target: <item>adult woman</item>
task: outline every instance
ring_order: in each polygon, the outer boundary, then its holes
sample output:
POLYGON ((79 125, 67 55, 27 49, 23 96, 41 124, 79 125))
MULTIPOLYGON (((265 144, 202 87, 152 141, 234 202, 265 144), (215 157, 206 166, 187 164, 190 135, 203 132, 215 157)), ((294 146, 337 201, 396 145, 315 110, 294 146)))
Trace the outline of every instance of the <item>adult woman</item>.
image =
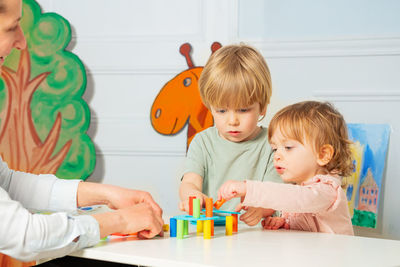
MULTIPOLYGON (((74 250, 95 244, 102 238, 114 232, 127 233, 138 232, 140 237, 149 238, 161 233, 163 223, 162 216, 162 210, 147 192, 122 188, 116 186, 84 182, 77 180, 64 180, 58 179, 53 175, 36 175, 10 170, 0 157, 0 252, 21 260, 26 261, 43 258, 64 256, 74 250), (105 204, 114 209, 114 212, 91 215, 71 216, 64 212, 57 212, 51 215, 31 214, 26 208, 40 210, 71 211, 80 206, 94 205, 95 204, 105 204)), ((22 4, 21 0, 0 0, 0 72, 5 59, 10 53, 13 48, 23 49, 27 46, 20 24, 22 4)))

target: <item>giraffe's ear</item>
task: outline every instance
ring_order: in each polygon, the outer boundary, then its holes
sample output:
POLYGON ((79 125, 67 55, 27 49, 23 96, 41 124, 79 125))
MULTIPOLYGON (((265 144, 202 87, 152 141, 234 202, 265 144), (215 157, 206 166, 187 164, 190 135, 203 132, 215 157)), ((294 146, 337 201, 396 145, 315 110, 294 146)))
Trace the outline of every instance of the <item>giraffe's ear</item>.
POLYGON ((181 45, 179 51, 185 58, 187 62, 188 67, 190 68, 194 68, 194 64, 192 60, 190 55, 192 50, 190 43, 185 43, 181 45))
POLYGON ((212 53, 213 53, 218 50, 218 49, 222 47, 222 45, 218 42, 213 42, 212 46, 211 44, 211 49, 212 53))

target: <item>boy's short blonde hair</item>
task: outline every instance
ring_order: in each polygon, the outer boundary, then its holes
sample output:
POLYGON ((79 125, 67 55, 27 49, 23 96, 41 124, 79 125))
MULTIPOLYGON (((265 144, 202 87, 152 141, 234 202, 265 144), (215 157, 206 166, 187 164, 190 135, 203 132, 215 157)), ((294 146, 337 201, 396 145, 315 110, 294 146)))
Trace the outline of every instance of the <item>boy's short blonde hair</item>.
POLYGON ((268 128, 268 137, 269 141, 278 127, 282 134, 287 138, 293 139, 303 144, 307 143, 313 146, 315 152, 319 152, 323 145, 328 144, 334 148, 334 153, 331 160, 325 167, 328 172, 337 174, 343 176, 349 176, 353 171, 353 167, 352 156, 350 146, 352 142, 348 139, 348 135, 346 123, 342 115, 335 109, 333 105, 327 102, 309 101, 306 101, 287 106, 274 115, 268 128))
POLYGON ((261 112, 269 104, 272 92, 271 83, 271 78, 268 66, 260 53, 253 47, 243 44, 237 45, 230 45, 222 47, 211 55, 200 76, 199 83, 200 94, 203 102, 209 109, 211 106, 223 108, 229 107, 232 108, 243 108, 259 102, 261 112))

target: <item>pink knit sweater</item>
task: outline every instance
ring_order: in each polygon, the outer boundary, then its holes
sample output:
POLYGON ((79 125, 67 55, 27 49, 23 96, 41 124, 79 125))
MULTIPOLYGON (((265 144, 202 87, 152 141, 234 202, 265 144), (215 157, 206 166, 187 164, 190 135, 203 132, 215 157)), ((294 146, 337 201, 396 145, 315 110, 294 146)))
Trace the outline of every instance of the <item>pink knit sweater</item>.
POLYGON ((354 235, 346 197, 344 191, 341 187, 341 183, 339 179, 333 176, 325 175, 318 175, 300 185, 272 183, 274 182, 246 181, 247 187, 247 192, 243 204, 245 206, 269 208, 282 211, 282 217, 286 218, 291 228, 289 229, 317 232, 354 235))

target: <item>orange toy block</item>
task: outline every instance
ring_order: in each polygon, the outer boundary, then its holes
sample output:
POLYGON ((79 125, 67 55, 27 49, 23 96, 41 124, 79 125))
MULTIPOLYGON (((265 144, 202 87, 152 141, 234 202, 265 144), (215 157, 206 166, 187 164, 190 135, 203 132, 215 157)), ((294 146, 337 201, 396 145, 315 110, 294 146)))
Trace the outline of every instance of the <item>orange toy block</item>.
POLYGON ((206 217, 212 217, 213 215, 213 199, 211 198, 207 198, 206 201, 206 217))
POLYGON ((110 235, 117 236, 124 236, 137 235, 137 231, 136 233, 125 234, 119 233, 115 232, 117 233, 113 233, 110 235))
POLYGON ((214 204, 214 207, 217 209, 219 209, 226 201, 223 197, 221 200, 217 200, 214 204))

